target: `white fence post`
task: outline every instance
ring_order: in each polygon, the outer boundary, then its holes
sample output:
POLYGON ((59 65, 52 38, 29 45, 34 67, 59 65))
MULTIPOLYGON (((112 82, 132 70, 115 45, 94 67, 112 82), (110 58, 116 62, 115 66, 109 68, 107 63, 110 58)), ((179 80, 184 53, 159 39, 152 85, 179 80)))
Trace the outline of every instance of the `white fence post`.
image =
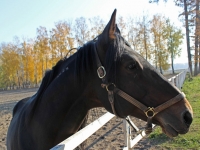
POLYGON ((171 82, 174 86, 175 84, 174 77, 171 77, 173 78, 169 78, 171 79, 171 82))
POLYGON ((123 126, 124 136, 125 148, 122 150, 129 150, 130 145, 131 135, 130 136, 131 130, 130 132, 131 129, 129 125, 129 123, 128 125, 125 119, 123 119, 123 126))

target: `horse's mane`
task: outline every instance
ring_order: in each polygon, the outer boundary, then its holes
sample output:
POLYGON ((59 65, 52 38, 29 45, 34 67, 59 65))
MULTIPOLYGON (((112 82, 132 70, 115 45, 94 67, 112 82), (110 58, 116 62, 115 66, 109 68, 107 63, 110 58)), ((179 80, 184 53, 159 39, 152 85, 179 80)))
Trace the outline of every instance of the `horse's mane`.
POLYGON ((52 67, 52 69, 48 70, 47 69, 43 78, 40 86, 38 90, 37 95, 41 95, 41 92, 42 94, 45 90, 53 80, 56 76, 57 73, 58 75, 57 69, 58 71, 58 69, 62 64, 63 62, 67 61, 68 57, 67 56, 69 55, 66 55, 66 56, 58 61, 55 66, 52 67))
POLYGON ((80 77, 82 75, 80 75, 83 71, 87 71, 91 69, 91 65, 94 61, 92 60, 92 63, 90 60, 94 58, 92 57, 91 56, 91 52, 93 49, 93 41, 89 41, 91 42, 88 42, 78 49, 76 50, 78 51, 73 54, 69 58, 67 54, 64 58, 63 58, 58 61, 55 66, 53 66, 51 70, 48 70, 46 71, 41 83, 41 84, 38 90, 37 95, 41 95, 47 88, 50 84, 57 76, 60 72, 60 68, 62 67, 62 64, 67 62, 71 57, 75 57, 76 60, 75 61, 76 64, 75 65, 74 72, 76 76, 80 77), (91 59, 89 59, 90 57, 91 59))

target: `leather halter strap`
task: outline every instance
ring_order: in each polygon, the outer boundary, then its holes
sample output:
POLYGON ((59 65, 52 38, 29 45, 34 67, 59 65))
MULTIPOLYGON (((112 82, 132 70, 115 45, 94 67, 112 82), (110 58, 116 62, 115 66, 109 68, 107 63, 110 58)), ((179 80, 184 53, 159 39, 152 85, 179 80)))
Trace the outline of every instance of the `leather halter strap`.
POLYGON ((154 108, 155 107, 148 107, 146 106, 136 99, 132 97, 123 91, 118 88, 112 83, 113 84, 101 84, 101 86, 107 90, 109 92, 115 92, 113 93, 117 94, 135 106, 141 110, 145 113, 147 117, 153 117, 158 113, 171 106, 172 105, 173 105, 181 100, 185 97, 184 93, 181 93, 171 99, 160 105, 154 108), (112 85, 114 86, 113 90, 109 90, 109 86, 112 85))
POLYGON ((154 108, 155 107, 148 107, 143 104, 139 101, 118 88, 116 86, 114 83, 106 83, 106 71, 104 67, 102 65, 99 58, 98 54, 97 53, 96 46, 94 43, 94 46, 96 58, 97 68, 98 66, 97 73, 99 78, 102 79, 102 85, 101 83, 102 88, 106 88, 106 89, 108 93, 108 98, 111 105, 112 110, 115 115, 119 117, 115 109, 114 102, 114 93, 120 96, 138 108, 144 112, 147 118, 147 124, 145 130, 146 134, 148 134, 152 132, 152 118, 158 113, 171 106, 180 101, 184 99, 185 96, 184 93, 180 93, 176 96, 162 104, 154 108))

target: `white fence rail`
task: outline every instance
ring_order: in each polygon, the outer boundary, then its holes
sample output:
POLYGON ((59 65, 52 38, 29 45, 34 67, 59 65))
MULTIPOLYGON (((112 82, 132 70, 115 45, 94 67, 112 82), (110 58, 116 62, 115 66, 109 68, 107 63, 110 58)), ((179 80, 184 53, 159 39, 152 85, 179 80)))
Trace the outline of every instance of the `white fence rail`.
POLYGON ((75 134, 71 136, 67 139, 60 143, 56 146, 51 149, 52 150, 72 150, 82 143, 84 141, 90 136, 94 133, 110 120, 114 117, 114 115, 110 113, 107 113, 105 114, 87 126, 81 130, 79 131, 75 134))
MULTIPOLYGON (((109 121, 114 117, 114 115, 108 112, 84 128, 57 145, 50 150, 72 150, 75 148, 88 138, 105 124, 109 121)), ((123 125, 125 141, 125 146, 123 150, 129 150, 131 149, 146 135, 144 131, 142 131, 133 139, 132 140, 131 133, 131 128, 129 124, 128 124, 125 119, 123 125)), ((186 74, 188 70, 184 70, 184 71, 169 79, 168 80, 173 84, 180 89, 181 89, 182 86, 185 79, 186 74)), ((132 123, 136 130, 138 130, 138 128, 132 123)))
POLYGON ((169 79, 168 80, 173 84, 180 89, 181 89, 185 79, 186 75, 186 74, 188 71, 189 70, 185 70, 183 71, 175 76, 174 76, 169 79))

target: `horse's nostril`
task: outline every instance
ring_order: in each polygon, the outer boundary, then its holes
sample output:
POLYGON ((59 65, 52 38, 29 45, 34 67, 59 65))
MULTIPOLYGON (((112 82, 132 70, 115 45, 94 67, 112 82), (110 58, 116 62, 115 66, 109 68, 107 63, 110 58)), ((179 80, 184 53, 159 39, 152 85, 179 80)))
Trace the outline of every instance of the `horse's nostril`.
POLYGON ((184 121, 186 124, 188 128, 192 122, 193 119, 191 113, 188 111, 186 111, 183 116, 184 121))

